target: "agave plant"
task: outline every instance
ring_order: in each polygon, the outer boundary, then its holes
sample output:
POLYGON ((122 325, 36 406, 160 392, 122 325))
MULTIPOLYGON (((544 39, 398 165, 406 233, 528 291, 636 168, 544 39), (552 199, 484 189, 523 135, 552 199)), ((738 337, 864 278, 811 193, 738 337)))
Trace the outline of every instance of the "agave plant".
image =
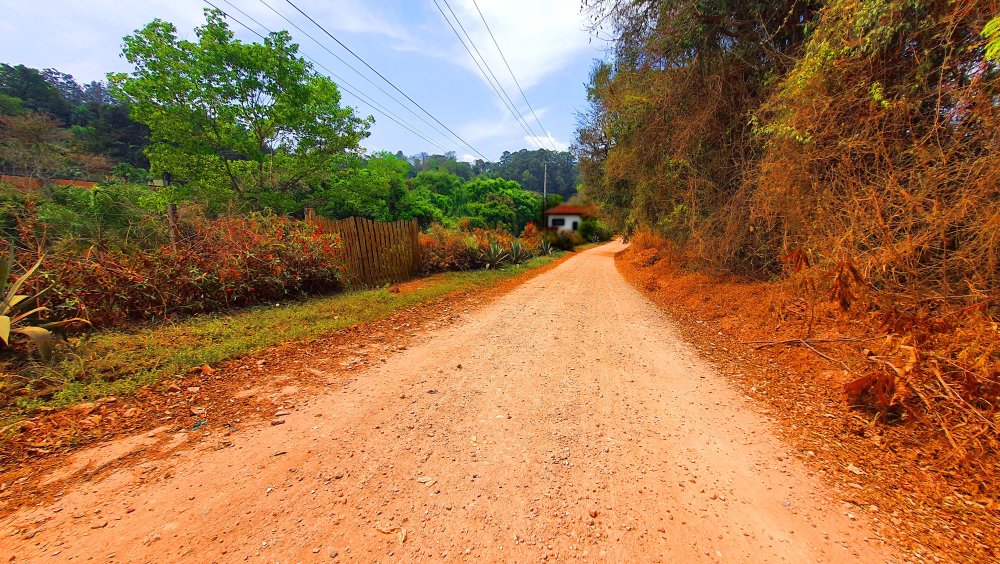
POLYGON ((540 252, 543 256, 547 256, 552 254, 553 250, 552 244, 547 240, 543 240, 540 245, 540 252))
POLYGON ((485 269, 498 268, 507 262, 510 258, 508 251, 503 246, 496 242, 490 242, 481 252, 481 256, 485 269))
POLYGON ((531 257, 528 251, 519 241, 515 240, 511 244, 509 251, 509 259, 512 264, 519 264, 531 257))
POLYGON ((56 334, 65 337, 65 329, 73 324, 90 325, 89 321, 81 318, 75 318, 63 320, 43 320, 41 315, 49 309, 38 305, 39 301, 52 287, 44 289, 32 295, 18 293, 27 280, 31 277, 41 264, 44 257, 40 258, 33 266, 13 282, 9 283, 10 274, 14 263, 13 246, 0 264, 0 323, 0 340, 9 347, 11 333, 21 334, 31 339, 43 361, 51 360, 56 341, 56 334))

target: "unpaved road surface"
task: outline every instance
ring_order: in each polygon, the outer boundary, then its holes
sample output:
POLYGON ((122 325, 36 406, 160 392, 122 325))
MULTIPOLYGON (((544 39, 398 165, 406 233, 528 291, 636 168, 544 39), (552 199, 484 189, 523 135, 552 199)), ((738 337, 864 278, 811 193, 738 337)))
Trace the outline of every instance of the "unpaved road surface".
MULTIPOLYGON (((130 562, 292 562, 466 559, 516 561, 552 560, 778 562, 887 561, 892 555, 861 518, 850 514, 770 432, 768 419, 685 344, 659 311, 621 278, 612 262, 618 243, 588 250, 448 326, 419 335, 414 342, 333 392, 299 399, 280 424, 245 429, 158 460, 134 459, 102 479, 71 487, 53 504, 24 508, 0 522, 0 561, 104 560, 130 562)), ((122 449, 145 439, 145 435, 118 442, 122 449)))

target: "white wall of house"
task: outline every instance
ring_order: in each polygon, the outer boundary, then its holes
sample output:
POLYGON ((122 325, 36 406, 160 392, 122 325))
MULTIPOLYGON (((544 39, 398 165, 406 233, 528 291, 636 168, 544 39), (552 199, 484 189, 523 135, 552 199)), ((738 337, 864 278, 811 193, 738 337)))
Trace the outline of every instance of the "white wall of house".
POLYGON ((574 231, 579 229, 579 227, 582 222, 582 216, 577 214, 552 214, 554 215, 549 215, 547 219, 549 228, 553 229, 574 231))

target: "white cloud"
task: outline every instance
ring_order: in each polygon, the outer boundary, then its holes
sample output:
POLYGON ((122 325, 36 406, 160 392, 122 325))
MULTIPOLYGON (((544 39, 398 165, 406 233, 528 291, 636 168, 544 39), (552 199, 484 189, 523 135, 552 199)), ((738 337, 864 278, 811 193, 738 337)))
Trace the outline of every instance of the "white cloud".
POLYGON ((394 21, 385 13, 377 13, 371 10, 370 5, 354 0, 342 0, 335 2, 317 2, 317 9, 321 17, 326 12, 330 20, 334 21, 337 28, 348 32, 380 35, 396 39, 409 39, 409 34, 404 26, 394 21))
MULTIPOLYGON (((496 102, 497 113, 498 117, 494 119, 480 119, 465 123, 459 129, 460 135, 474 145, 481 142, 489 143, 494 140, 511 139, 521 138, 528 147, 564 151, 568 149, 569 143, 557 139, 550 131, 546 131, 544 135, 527 135, 524 130, 513 117, 511 113, 502 107, 499 102, 496 102)), ((538 129, 531 119, 530 115, 522 116, 528 123, 533 131, 538 129)), ((540 119, 549 110, 546 106, 537 110, 540 119)))
POLYGON ((569 148, 569 143, 560 141, 553 136, 552 133, 547 131, 545 136, 523 136, 524 141, 535 148, 553 149, 551 148, 554 147, 559 151, 567 151, 569 148))
POLYGON ((203 4, 198 0, 153 0, 131 3, 118 0, 93 0, 86 2, 61 2, 50 8, 40 8, 36 2, 11 2, 4 6, 0 28, 11 24, 14 29, 11 33, 0 33, 0 52, 4 53, 4 62, 39 68, 53 68, 72 74, 81 82, 104 79, 104 72, 125 70, 129 65, 119 57, 122 36, 129 34, 158 17, 177 25, 181 37, 191 37, 193 27, 204 21, 201 17, 203 4))
MULTIPOLYGON (((589 34, 583 30, 584 21, 579 9, 579 0, 476 0, 488 25, 522 88, 526 91, 541 82, 545 77, 569 64, 577 54, 589 49, 589 34)), ((473 0, 451 0, 451 5, 482 55, 504 88, 515 102, 523 103, 514 81, 482 20, 473 0)), ((467 69, 485 81, 475 64, 444 21, 430 0, 432 12, 439 17, 440 28, 454 46, 451 57, 453 61, 467 69)), ((442 5, 443 10, 450 15, 446 7, 442 5)))
MULTIPOLYGON (((3 62, 42 68, 53 67, 73 75, 80 81, 104 79, 104 72, 126 70, 129 66, 120 56, 121 38, 157 18, 176 24, 180 38, 194 39, 193 29, 205 22, 201 12, 208 6, 200 0, 145 0, 141 2, 123 2, 119 0, 91 0, 87 2, 58 2, 56 9, 39 9, 37 4, 28 2, 9 2, 0 13, 0 52, 5 54, 3 62)), ((398 41, 409 41, 406 27, 361 0, 302 0, 295 3, 330 31, 378 35, 398 41)), ((271 30, 290 29, 290 25, 258 1, 230 0, 232 4, 271 30)), ((265 0, 273 7, 319 40, 324 40, 326 36, 282 0, 265 0)), ((213 0, 214 4, 240 21, 264 33, 253 22, 221 0, 213 0)), ((259 40, 234 21, 229 23, 237 36, 250 40, 259 40)), ((315 46, 291 28, 298 42, 315 52, 315 46)))
MULTIPOLYGON (((519 112, 533 131, 528 135, 492 92, 469 78, 484 80, 439 13, 432 0, 292 0, 392 79, 407 76, 399 84, 473 145, 493 156, 510 145, 539 146, 550 141, 563 148, 548 129, 565 139, 569 134, 563 130, 578 85, 541 85, 556 74, 578 67, 592 52, 577 0, 476 0, 538 116, 548 128, 543 132, 519 94, 472 0, 448 0, 507 91, 519 112)), ((120 57, 122 37, 158 18, 174 23, 181 38, 194 39, 193 29, 203 23, 203 0, 88 1, 52 0, 39 9, 38 3, 8 1, 0 12, 0 49, 6 63, 58 69, 74 75, 79 82, 103 79, 107 71, 129 71, 130 65, 120 57)), ((329 58, 312 42, 257 0, 228 0, 269 29, 289 29, 304 53, 314 56, 436 140, 442 140, 329 58)), ((264 0, 318 40, 350 60, 330 39, 283 0, 264 0)), ((424 143, 380 120, 384 146, 429 150, 424 143)), ((211 1, 250 26, 258 27, 222 0, 211 1)), ((230 26, 242 40, 259 40, 233 21, 230 26)), ((356 102, 368 114, 367 105, 356 102)))
POLYGON ((513 122, 502 118, 499 120, 477 120, 463 124, 459 129, 460 135, 468 141, 474 144, 481 141, 516 135, 518 128, 513 122))
POLYGON ((471 163, 475 163, 475 161, 479 159, 479 157, 466 153, 459 156, 458 159, 459 161, 471 163))
MULTIPOLYGON (((373 11, 371 3, 365 3, 358 0, 307 0, 295 3, 321 25, 335 31, 343 31, 351 33, 379 35, 399 40, 408 40, 410 36, 405 27, 394 21, 385 14, 373 11)), ((248 13, 274 29, 289 29, 289 24, 271 10, 257 2, 247 4, 245 0, 229 0, 248 13)), ((277 0, 263 0, 276 10, 318 39, 324 39, 325 35, 287 3, 277 0)), ((227 8, 224 4, 219 7, 227 8)))

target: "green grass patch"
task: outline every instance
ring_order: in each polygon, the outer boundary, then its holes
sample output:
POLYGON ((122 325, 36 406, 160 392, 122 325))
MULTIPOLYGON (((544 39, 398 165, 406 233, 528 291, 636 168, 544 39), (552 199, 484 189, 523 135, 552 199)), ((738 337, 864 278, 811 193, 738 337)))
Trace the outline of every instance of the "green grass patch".
POLYGON ((68 405, 109 396, 127 395, 142 387, 186 373, 193 368, 258 353, 271 346, 292 341, 308 340, 331 334, 354 325, 380 319, 396 311, 454 292, 483 288, 550 263, 560 255, 534 258, 523 264, 495 270, 444 273, 425 280, 425 284, 411 291, 391 293, 387 288, 356 291, 276 305, 259 306, 232 312, 200 316, 130 332, 106 331, 95 334, 73 354, 50 368, 45 368, 42 380, 57 383, 58 390, 47 400, 21 400, 18 406, 21 411, 46 406, 68 405))

